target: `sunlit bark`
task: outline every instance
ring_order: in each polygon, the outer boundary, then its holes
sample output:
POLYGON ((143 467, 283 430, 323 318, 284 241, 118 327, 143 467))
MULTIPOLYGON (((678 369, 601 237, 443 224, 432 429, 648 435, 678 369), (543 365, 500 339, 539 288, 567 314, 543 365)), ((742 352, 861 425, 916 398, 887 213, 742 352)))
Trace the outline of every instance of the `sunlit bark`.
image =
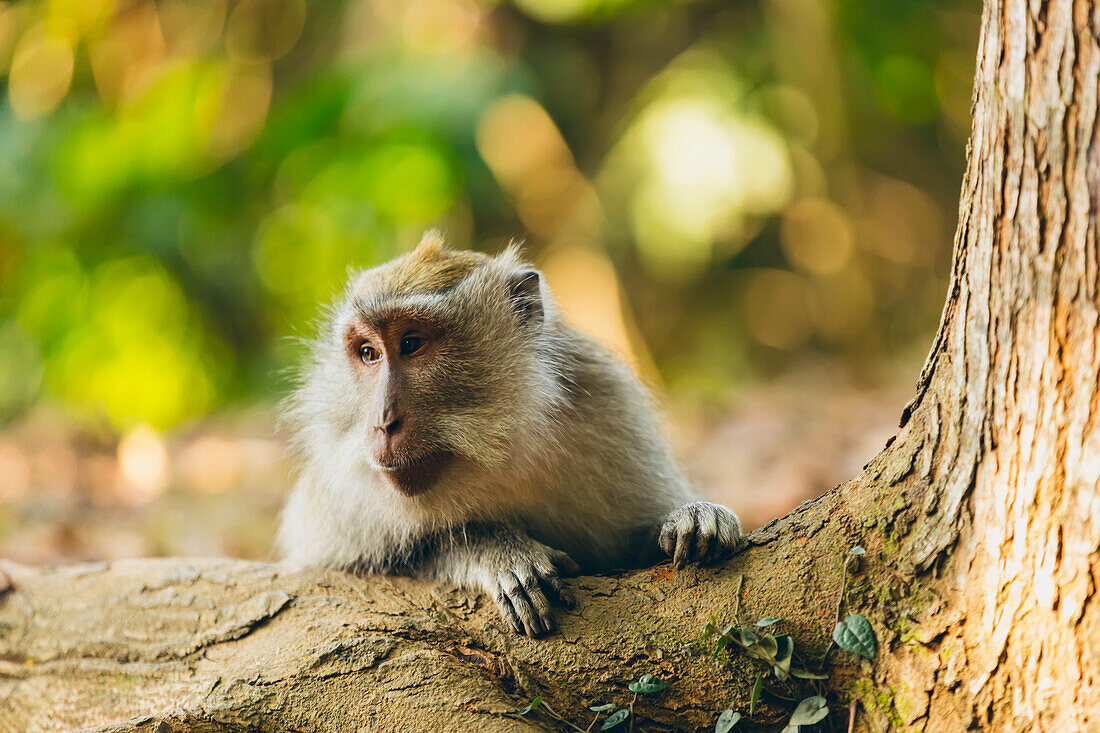
POLYGON ((1100 67, 1097 4, 1088 0, 1038 3, 1008 0, 986 4, 979 52, 969 166, 963 183, 953 274, 942 326, 895 451, 916 454, 922 492, 904 554, 919 572, 919 586, 931 593, 899 654, 898 669, 881 675, 891 686, 905 686, 903 721, 927 710, 932 731, 946 719, 1001 730, 1092 730, 1100 728, 1099 679, 1100 613, 1094 600, 1100 542, 1100 434, 1096 423, 1100 382, 1097 235, 1100 158, 1096 115, 1100 67))

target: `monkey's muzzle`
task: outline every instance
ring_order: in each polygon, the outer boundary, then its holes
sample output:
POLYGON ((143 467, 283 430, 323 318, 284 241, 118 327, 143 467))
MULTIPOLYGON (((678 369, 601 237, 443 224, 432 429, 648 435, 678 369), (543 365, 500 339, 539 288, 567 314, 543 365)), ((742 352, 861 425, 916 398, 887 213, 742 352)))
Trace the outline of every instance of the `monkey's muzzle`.
POLYGON ((433 486, 454 458, 453 454, 442 452, 436 452, 413 458, 407 457, 396 458, 390 457, 377 463, 379 469, 401 494, 411 497, 424 493, 433 486))

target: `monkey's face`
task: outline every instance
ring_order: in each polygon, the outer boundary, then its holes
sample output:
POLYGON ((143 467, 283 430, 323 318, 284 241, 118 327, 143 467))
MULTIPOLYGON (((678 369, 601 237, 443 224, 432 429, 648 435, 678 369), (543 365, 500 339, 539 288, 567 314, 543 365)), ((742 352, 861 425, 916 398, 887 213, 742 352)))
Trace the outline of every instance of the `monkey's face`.
POLYGON ((428 401, 424 396, 438 376, 442 329, 431 321, 405 316, 397 316, 368 323, 357 317, 348 324, 344 337, 347 354, 364 394, 363 414, 366 418, 366 440, 371 462, 403 493, 411 496, 427 491, 455 456, 440 439, 432 424, 428 401))
POLYGON ((353 400, 355 432, 365 444, 368 462, 406 496, 416 496, 444 482, 461 485, 461 479, 498 470, 512 455, 516 439, 528 431, 528 416, 537 412, 536 403, 547 390, 538 380, 544 378, 536 352, 546 318, 540 276, 510 255, 495 258, 423 245, 409 255, 360 275, 352 284, 338 326, 347 363, 353 374, 356 393, 344 396, 353 400))

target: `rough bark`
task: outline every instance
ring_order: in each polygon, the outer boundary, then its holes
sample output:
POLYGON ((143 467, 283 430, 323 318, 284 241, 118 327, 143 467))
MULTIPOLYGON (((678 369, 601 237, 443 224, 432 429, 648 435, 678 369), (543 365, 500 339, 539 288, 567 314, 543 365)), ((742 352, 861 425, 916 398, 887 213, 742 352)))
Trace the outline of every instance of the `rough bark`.
POLYGON ((913 619, 897 618, 904 643, 897 646, 878 678, 898 695, 890 715, 919 729, 944 730, 944 721, 994 730, 1095 730, 1100 728, 1100 610, 1094 601, 1100 544, 1100 435, 1096 423, 1100 384, 1098 313, 1097 205, 1100 192, 1097 103, 1100 80, 1100 12, 1091 0, 1044 2, 1007 1, 986 3, 979 53, 969 165, 963 183, 953 271, 943 322, 902 431, 884 459, 903 462, 913 457, 913 473, 896 488, 911 498, 893 528, 903 537, 899 560, 918 574, 908 591, 913 619))
MULTIPOLYGON (((220 560, 154 560, 54 569, 10 568, 19 586, 0 606, 0 730, 53 730, 102 726, 104 730, 508 730, 564 728, 543 714, 522 718, 507 714, 538 694, 581 729, 592 719, 586 705, 630 701, 624 685, 646 672, 671 681, 670 690, 635 703, 637 724, 648 730, 704 730, 727 707, 746 711, 755 668, 742 657, 713 661, 698 636, 708 618, 746 623, 766 614, 780 616, 801 647, 822 652, 835 619, 845 553, 855 543, 868 549, 862 567, 847 586, 845 603, 872 619, 880 645, 873 665, 834 654, 828 688, 861 701, 861 730, 1100 730, 1100 609, 1094 599, 1100 572, 1100 382, 1097 208, 1100 195, 1097 95, 1100 78, 1100 12, 1091 0, 991 0, 985 6, 976 78, 973 131, 962 193, 952 276, 941 326, 899 432, 859 477, 753 535, 754 546, 722 568, 671 574, 666 567, 619 576, 578 578, 581 607, 561 617, 561 634, 538 642, 503 633, 490 605, 472 594, 400 580, 283 572, 276 566, 220 560)), ((766 728, 784 716, 779 706, 768 705, 753 720, 766 728)))
MULTIPOLYGON (((631 701, 626 684, 649 672, 673 683, 669 692, 636 702, 637 717, 649 731, 707 729, 728 702, 746 698, 753 679, 750 669, 712 660, 698 640, 707 618, 755 620, 777 608, 788 608, 786 626, 803 644, 824 648, 840 590, 843 545, 830 546, 838 532, 821 533, 827 515, 841 516, 835 498, 827 498, 754 537, 758 546, 727 567, 671 573, 668 566, 617 576, 580 578, 573 582, 582 599, 577 611, 560 615, 561 633, 534 642, 504 629, 491 603, 474 594, 397 578, 363 578, 340 573, 292 573, 270 564, 225 560, 145 560, 41 569, 8 566, 17 585, 0 610, 0 731, 86 730, 132 731, 556 730, 564 727, 542 714, 523 719, 509 714, 539 694, 560 714, 584 728, 593 717, 587 705, 631 701)), ((773 705, 758 717, 778 722, 783 712, 773 705)))

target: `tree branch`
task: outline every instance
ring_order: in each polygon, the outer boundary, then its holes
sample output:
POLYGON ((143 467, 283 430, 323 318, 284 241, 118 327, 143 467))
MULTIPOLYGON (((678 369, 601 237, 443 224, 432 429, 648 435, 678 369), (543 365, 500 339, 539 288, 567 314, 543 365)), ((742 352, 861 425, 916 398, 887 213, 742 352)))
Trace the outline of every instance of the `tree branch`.
MULTIPOLYGON (((628 683, 649 672, 671 683, 668 691, 636 700, 637 723, 647 730, 712 729, 717 715, 738 700, 746 711, 756 668, 743 657, 715 662, 699 640, 708 617, 731 620, 738 610, 737 586, 744 585, 741 609, 748 616, 778 615, 803 649, 824 648, 839 582, 835 563, 855 540, 838 491, 752 538, 758 544, 721 568, 672 572, 668 565, 620 575, 578 578, 572 582, 581 599, 577 611, 559 613, 561 632, 536 642, 504 630, 490 602, 474 593, 397 578, 357 577, 335 572, 289 572, 277 565, 218 559, 141 560, 44 569, 7 565, 18 587, 0 602, 0 692, 7 712, 0 729, 35 731, 96 728, 110 731, 189 730, 431 729, 538 730, 555 723, 537 711, 521 719, 508 715, 539 694, 566 720, 583 728, 591 719, 588 705, 631 702, 628 683)), ((784 711, 766 706, 759 720, 780 719, 784 711)))

